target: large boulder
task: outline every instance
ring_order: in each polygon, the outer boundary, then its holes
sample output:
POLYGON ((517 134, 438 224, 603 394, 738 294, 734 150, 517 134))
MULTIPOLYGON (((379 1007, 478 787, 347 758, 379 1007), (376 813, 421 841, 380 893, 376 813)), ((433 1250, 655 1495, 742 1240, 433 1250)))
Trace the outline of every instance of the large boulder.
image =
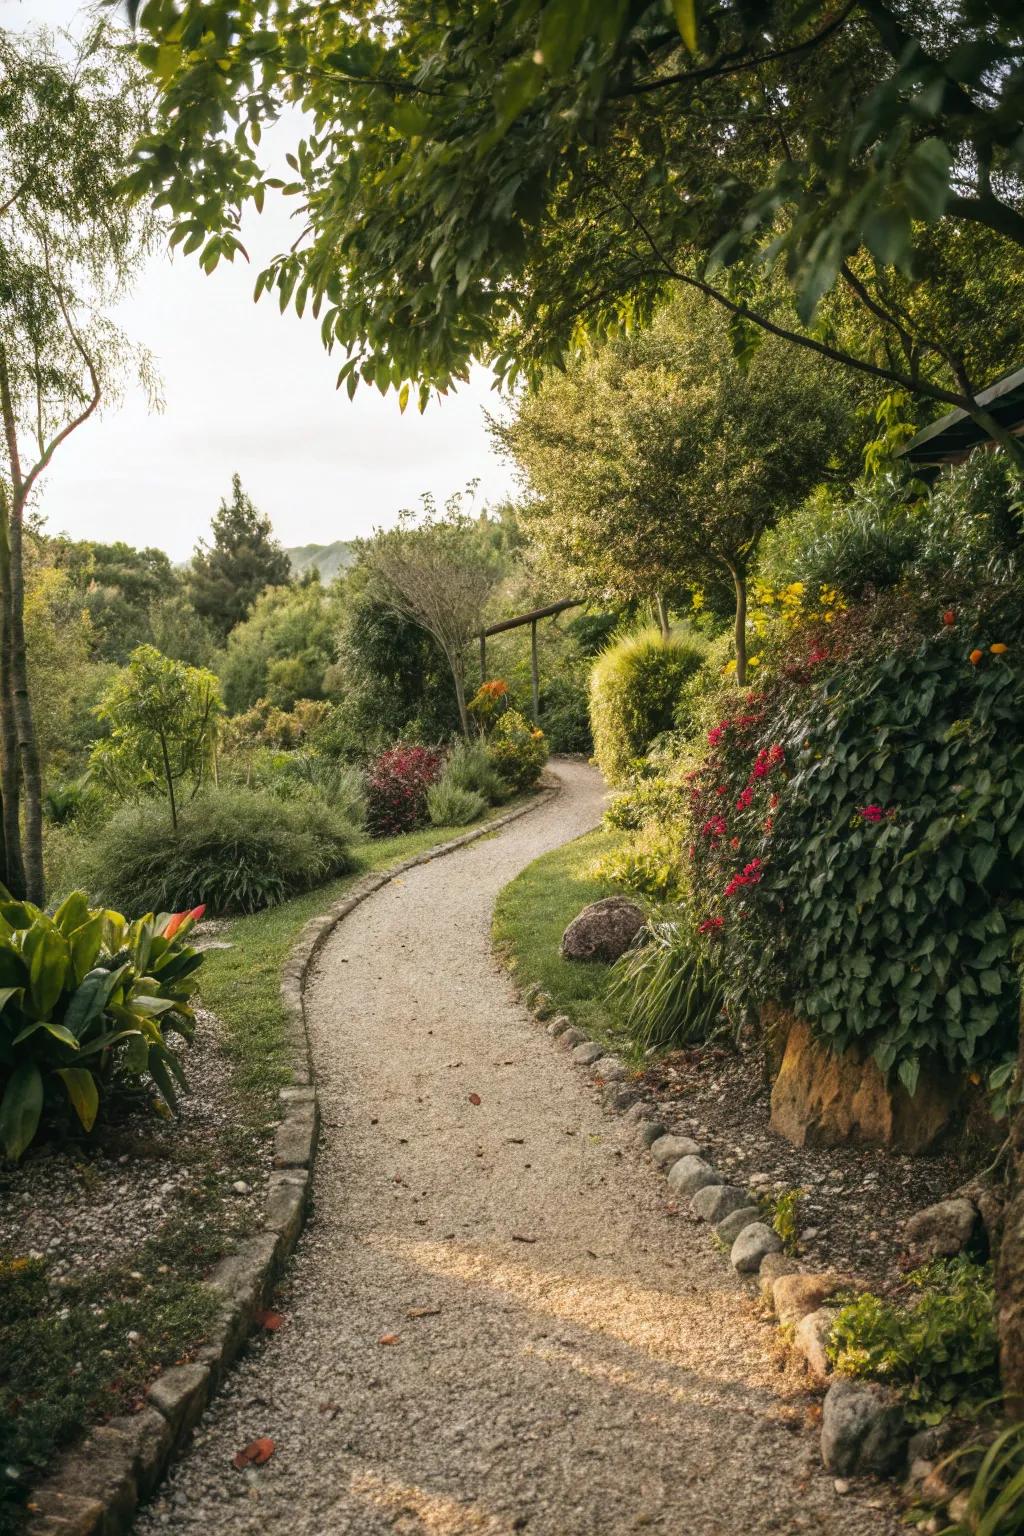
POLYGON ((854 1052, 834 1053, 815 1041, 807 1024, 795 1019, 791 1024, 781 1065, 771 1093, 771 1128, 795 1145, 827 1147, 856 1143, 882 1146, 915 1155, 929 1150, 950 1130, 959 1110, 960 1091, 952 1078, 923 1068, 913 1097, 898 1083, 889 1084, 873 1060, 860 1060, 854 1052))
POLYGON ((564 932, 560 947, 562 956, 568 960, 614 962, 628 949, 646 920, 644 914, 636 904, 623 897, 613 896, 588 905, 573 919, 564 932))
POLYGON ((915 1213, 908 1221, 905 1229, 907 1245, 912 1258, 920 1264, 936 1258, 956 1256, 971 1244, 979 1224, 979 1214, 972 1201, 963 1197, 955 1197, 937 1203, 915 1213))

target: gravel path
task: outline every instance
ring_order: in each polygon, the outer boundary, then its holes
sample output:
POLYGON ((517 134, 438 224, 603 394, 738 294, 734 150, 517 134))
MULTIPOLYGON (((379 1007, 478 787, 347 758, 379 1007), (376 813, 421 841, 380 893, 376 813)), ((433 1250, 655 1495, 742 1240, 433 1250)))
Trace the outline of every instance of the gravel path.
POLYGON ((813 1532, 831 1536, 879 1536, 896 1530, 887 1495, 867 1485, 841 1497, 820 1467, 805 1405, 771 1360, 771 1332, 706 1237, 671 1215, 663 1182, 640 1158, 623 1123, 605 1114, 575 1068, 515 1002, 489 954, 490 915, 496 893, 524 864, 597 823, 603 790, 592 768, 566 762, 557 767, 563 794, 495 836, 409 873, 356 909, 324 949, 308 1002, 326 1132, 316 1171, 316 1207, 281 1302, 286 1325, 249 1352, 210 1411, 193 1447, 136 1528, 140 1532, 264 1533, 268 1536, 507 1536, 609 1536, 636 1531, 688 1536, 813 1532), (230 1465, 234 1451, 262 1434, 275 1439, 275 1455, 264 1467, 237 1473, 230 1465))

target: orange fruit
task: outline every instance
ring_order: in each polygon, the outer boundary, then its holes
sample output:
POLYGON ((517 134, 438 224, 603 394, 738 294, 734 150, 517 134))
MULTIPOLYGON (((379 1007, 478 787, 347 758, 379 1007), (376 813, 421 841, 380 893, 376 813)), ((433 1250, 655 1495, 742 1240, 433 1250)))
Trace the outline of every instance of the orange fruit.
POLYGON ((954 625, 956 618, 955 611, 951 609, 947 609, 943 614, 943 623, 948 626, 954 625))
POLYGON ((979 649, 975 649, 970 653, 969 658, 972 665, 977 666, 983 657, 983 652, 979 649))
POLYGON ((990 648, 991 653, 997 655, 1002 655, 1008 652, 1008 646, 1003 643, 995 643, 990 648))

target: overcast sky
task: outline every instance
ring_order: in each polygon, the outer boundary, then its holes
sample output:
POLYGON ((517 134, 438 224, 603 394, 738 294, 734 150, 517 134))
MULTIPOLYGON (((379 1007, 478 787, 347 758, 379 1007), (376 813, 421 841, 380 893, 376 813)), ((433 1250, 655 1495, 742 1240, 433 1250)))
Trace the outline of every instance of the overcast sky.
MULTIPOLYGON (((153 414, 137 389, 99 421, 89 422, 57 452, 37 503, 50 532, 164 547, 176 560, 185 558, 208 526, 235 470, 285 546, 328 542, 367 533, 430 490, 440 500, 476 477, 481 500, 497 500, 511 488, 511 471, 492 453, 482 412, 498 402, 483 371, 453 397, 431 404, 422 416, 411 406, 400 416, 396 397, 360 388, 353 401, 333 386, 343 353, 329 357, 321 347, 317 321, 281 315, 273 298, 252 302, 255 275, 265 260, 295 239, 283 200, 268 208, 242 231, 253 264, 220 265, 211 276, 204 275, 192 257, 154 255, 115 315, 123 330, 154 353, 165 402, 163 413, 153 414)), ((15 29, 41 24, 73 27, 80 8, 74 0, 0 0, 0 24, 15 29)))

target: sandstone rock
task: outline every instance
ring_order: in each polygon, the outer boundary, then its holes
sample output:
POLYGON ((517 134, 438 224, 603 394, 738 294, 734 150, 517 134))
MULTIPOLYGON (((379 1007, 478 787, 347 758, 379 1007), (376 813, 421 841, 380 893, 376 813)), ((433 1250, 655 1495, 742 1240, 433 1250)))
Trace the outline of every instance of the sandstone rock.
POLYGON ((962 1197, 941 1201, 914 1214, 907 1222, 905 1231, 907 1246, 915 1260, 923 1262, 940 1257, 951 1257, 963 1251, 970 1243, 978 1227, 979 1213, 971 1201, 962 1197))
POLYGON ((872 1385, 839 1379, 831 1385, 824 1400, 821 1439, 822 1460, 830 1472, 843 1475, 885 1475, 897 1469, 905 1459, 907 1434, 901 1408, 880 1389, 872 1385))
POLYGON ((574 1047, 571 1059, 576 1065, 588 1066, 594 1063, 602 1054, 602 1048, 593 1041, 586 1041, 574 1047))
POLYGON ((771 1299, 775 1280, 782 1276, 800 1272, 800 1267, 795 1259, 781 1251, 766 1254, 759 1272, 759 1280, 761 1292, 767 1299, 771 1299))
POLYGON ((560 951, 564 959, 576 961, 593 961, 614 962, 628 949, 645 922, 645 915, 636 904, 621 896, 615 896, 600 900, 584 908, 564 931, 560 951))
POLYGON ((754 1273, 758 1271, 764 1258, 772 1253, 781 1251, 782 1243, 777 1234, 763 1222, 755 1221, 744 1228, 735 1239, 730 1254, 730 1260, 734 1268, 740 1273, 754 1273))
POLYGON ((817 1311, 826 1300, 842 1288, 843 1282, 836 1274, 830 1272, 819 1274, 789 1274, 778 1277, 772 1284, 772 1297, 779 1323, 784 1326, 796 1324, 809 1313, 817 1311))
POLYGON ((721 1184, 720 1176, 705 1160, 695 1155, 689 1155, 681 1158, 672 1165, 668 1175, 668 1185, 673 1194, 679 1197, 692 1195, 706 1184, 721 1184))
POLYGON ((832 1053, 813 1039, 809 1027, 801 1021, 791 1023, 785 1053, 771 1095, 771 1128, 798 1146, 834 1146, 855 1143, 881 1145, 914 1155, 932 1148, 950 1128, 959 1104, 959 1088, 951 1077, 923 1070, 913 1099, 899 1083, 888 1085, 876 1064, 872 1060, 859 1061, 853 1052, 832 1053))
POLYGON ((695 1193, 691 1201, 691 1211, 700 1219, 714 1225, 740 1209, 749 1208, 749 1196, 746 1191, 737 1187, 722 1184, 704 1186, 695 1193))
MULTIPOLYGON (((718 1238, 731 1247, 741 1232, 750 1225, 758 1221, 760 1213, 758 1206, 746 1206, 731 1213, 715 1225, 715 1232, 718 1238)), ((762 1264, 762 1271, 767 1260, 773 1256, 769 1254, 762 1264)))
POLYGON ((700 1149, 696 1143, 689 1138, 670 1135, 665 1135, 654 1141, 651 1147, 652 1160, 660 1167, 668 1166, 683 1157, 699 1155, 700 1149))
POLYGON ((821 1307, 805 1315, 796 1325, 793 1337, 793 1348, 812 1376, 819 1381, 827 1380, 833 1370, 826 1354, 836 1309, 821 1307))

